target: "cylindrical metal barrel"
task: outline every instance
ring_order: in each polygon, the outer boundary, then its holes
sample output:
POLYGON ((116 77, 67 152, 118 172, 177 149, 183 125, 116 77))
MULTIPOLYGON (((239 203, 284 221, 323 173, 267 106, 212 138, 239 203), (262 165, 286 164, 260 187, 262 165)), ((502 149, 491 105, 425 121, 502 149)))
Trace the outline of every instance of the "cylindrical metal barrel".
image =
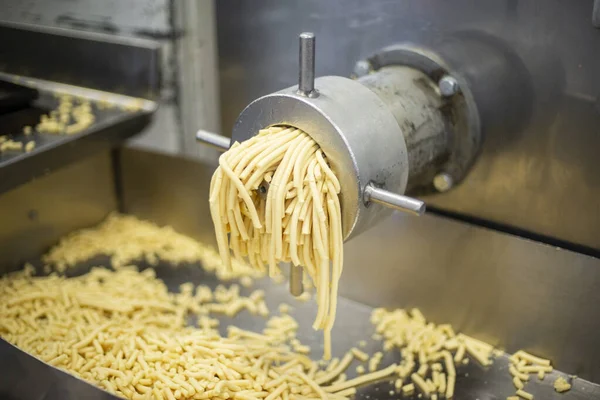
POLYGON ((368 75, 362 77, 357 80, 376 94, 386 105, 395 118, 402 132, 408 150, 409 170, 408 187, 415 185, 426 178, 430 183, 433 175, 438 172, 440 167, 447 159, 451 140, 451 132, 442 112, 443 103, 437 88, 437 84, 422 72, 413 68, 401 66, 388 66, 368 75))

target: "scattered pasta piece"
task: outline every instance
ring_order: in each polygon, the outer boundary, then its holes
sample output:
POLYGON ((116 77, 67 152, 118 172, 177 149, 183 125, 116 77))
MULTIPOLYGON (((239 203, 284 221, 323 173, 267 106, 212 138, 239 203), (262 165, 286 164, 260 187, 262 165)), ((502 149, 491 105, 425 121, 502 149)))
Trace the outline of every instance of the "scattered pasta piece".
POLYGON ((244 287, 251 287, 253 284, 253 280, 251 277, 247 276, 242 276, 240 279, 240 284, 244 287))
POLYGON ((41 133, 65 135, 69 135, 79 133, 86 129, 94 123, 95 117, 91 109, 91 105, 89 101, 85 99, 77 98, 71 95, 65 94, 58 94, 59 103, 56 109, 51 111, 48 115, 42 115, 39 122, 36 126, 36 130, 41 133))
POLYGON ((545 376, 545 371, 540 370, 537 375, 539 380, 544 380, 545 376))
POLYGON ((393 364, 385 368, 375 372, 369 373, 353 379, 345 381, 345 382, 333 385, 324 387, 324 390, 331 393, 335 393, 348 388, 366 384, 372 382, 385 378, 393 374, 398 365, 393 364))
POLYGON ((511 358, 511 360, 515 359, 519 360, 524 360, 530 363, 545 366, 550 366, 551 364, 550 360, 545 359, 534 356, 524 351, 520 350, 515 353, 511 358))
POLYGON ((278 308, 279 312, 283 314, 286 314, 290 312, 291 308, 288 304, 284 303, 281 303, 278 308))
POLYGON ((0 143, 0 154, 1 152, 10 151, 22 151, 23 149, 23 143, 21 142, 17 142, 10 139, 7 139, 0 143))
POLYGON ((533 400, 534 398, 534 397, 531 393, 521 390, 517 390, 516 395, 517 393, 517 396, 526 400, 533 400))
POLYGON ((355 347, 351 349, 351 351, 355 358, 361 361, 362 362, 366 362, 369 358, 368 354, 361 350, 355 347))
POLYGON ((410 395, 414 393, 415 388, 414 384, 410 383, 402 387, 402 394, 405 395, 410 395))
POLYGON ((430 394, 430 388, 425 381, 421 376, 415 373, 414 372, 411 376, 412 381, 424 396, 428 397, 430 394))
POLYGON ((524 384, 523 383, 517 376, 513 377, 513 383, 516 389, 519 390, 524 388, 524 384))
POLYGON ((370 372, 377 370, 383 356, 383 352, 376 352, 371 358, 369 361, 368 368, 370 372))
POLYGON ((563 377, 559 377, 554 381, 554 385, 553 385, 556 392, 561 393, 565 392, 571 389, 572 385, 565 379, 563 377))

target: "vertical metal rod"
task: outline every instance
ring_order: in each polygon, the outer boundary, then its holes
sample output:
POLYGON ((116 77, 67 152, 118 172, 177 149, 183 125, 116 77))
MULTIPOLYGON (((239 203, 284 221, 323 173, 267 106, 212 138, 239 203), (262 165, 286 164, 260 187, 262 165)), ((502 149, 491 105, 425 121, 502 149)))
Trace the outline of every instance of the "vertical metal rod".
POLYGON ((290 263, 290 293, 294 296, 299 297, 303 292, 303 268, 300 266, 296 266, 290 263))
POLYGON ((299 39, 299 73, 298 94, 310 97, 317 97, 318 93, 315 89, 314 85, 315 75, 315 35, 311 32, 305 32, 300 34, 299 39))

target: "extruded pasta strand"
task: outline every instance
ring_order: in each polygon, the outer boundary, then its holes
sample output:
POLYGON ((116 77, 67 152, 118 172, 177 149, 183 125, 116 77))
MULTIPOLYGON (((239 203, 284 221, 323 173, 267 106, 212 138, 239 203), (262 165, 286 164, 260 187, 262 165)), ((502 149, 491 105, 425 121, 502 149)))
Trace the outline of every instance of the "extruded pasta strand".
POLYGON ((236 260, 246 257, 254 269, 264 271, 266 262, 270 277, 280 276, 279 262, 291 262, 295 265, 304 267, 307 273, 313 280, 317 289, 318 308, 313 328, 325 330, 325 358, 329 358, 331 351, 331 335, 337 304, 338 281, 341 274, 343 262, 341 212, 339 199, 340 183, 327 161, 326 156, 315 141, 306 133, 296 128, 277 126, 260 130, 257 135, 241 143, 236 143, 221 156, 211 184, 209 200, 220 254, 227 266, 231 264, 230 250, 236 260), (262 181, 270 183, 267 194, 259 193, 259 187, 262 181))

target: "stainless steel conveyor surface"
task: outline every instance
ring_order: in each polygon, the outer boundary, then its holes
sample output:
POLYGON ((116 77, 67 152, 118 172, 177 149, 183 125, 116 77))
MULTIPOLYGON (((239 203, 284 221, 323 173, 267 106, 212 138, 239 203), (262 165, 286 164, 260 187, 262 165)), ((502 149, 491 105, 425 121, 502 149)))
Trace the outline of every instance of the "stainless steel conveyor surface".
MULTIPOLYGON (((111 399, 115 397, 95 387, 43 363, 1 339, 0 344, 0 397, 20 400, 37 399, 51 400, 58 399, 111 399)), ((474 362, 458 367, 455 395, 456 400, 503 399, 516 393, 508 369, 508 359, 506 355, 494 360, 493 364, 485 369, 474 362)), ((333 357, 339 357, 363 340, 368 344, 362 349, 371 354, 382 350, 382 342, 372 339, 374 329, 370 321, 370 315, 373 308, 345 298, 340 298, 335 326, 333 330, 333 357)), ((313 330, 311 326, 316 308, 314 301, 300 302, 290 295, 286 285, 275 283, 265 278, 255 282, 252 288, 241 287, 241 293, 246 294, 253 289, 265 289, 266 300, 272 315, 277 315, 279 303, 288 303, 291 307, 290 314, 299 322, 298 339, 311 347, 311 357, 318 360, 322 354, 322 334, 313 330)), ((600 386, 578 378, 574 379, 572 390, 562 394, 556 393, 553 388, 553 381, 561 375, 570 380, 569 375, 554 370, 541 381, 533 376, 525 389, 534 395, 535 399, 552 400, 571 400, 600 398, 600 386)), ((221 282, 213 275, 205 272, 199 265, 173 266, 161 262, 156 268, 157 276, 166 283, 170 291, 177 291, 181 284, 186 282, 207 285, 214 289, 219 284, 229 285, 235 282, 221 282)), ((359 388, 356 399, 395 399, 418 400, 418 392, 411 396, 402 396, 395 392, 394 379, 385 379, 376 383, 359 388)), ((227 326, 232 325, 254 331, 261 331, 267 319, 243 311, 233 318, 219 316, 221 333, 226 334, 227 326)), ((106 259, 98 258, 67 271, 72 275, 86 273, 92 265, 108 264, 106 259)), ((400 354, 396 349, 385 353, 381 367, 400 361, 400 354)), ((358 364, 354 361, 346 372, 349 380, 356 375, 355 369, 358 364)), ((446 321, 434 321, 441 324, 446 321)))

